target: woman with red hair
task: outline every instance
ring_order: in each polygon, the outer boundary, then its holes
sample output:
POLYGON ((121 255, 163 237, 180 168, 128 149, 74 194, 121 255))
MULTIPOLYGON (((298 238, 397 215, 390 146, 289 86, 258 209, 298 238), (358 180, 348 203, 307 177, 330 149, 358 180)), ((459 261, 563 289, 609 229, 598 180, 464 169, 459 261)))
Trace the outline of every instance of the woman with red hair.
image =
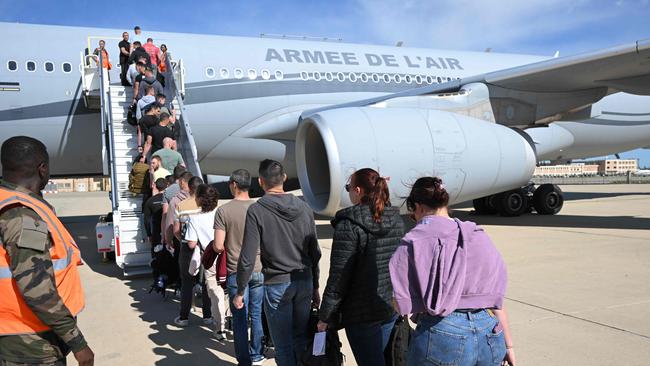
POLYGON ((389 261, 404 234, 404 224, 397 207, 391 207, 387 179, 382 177, 373 169, 366 168, 357 171, 351 175, 346 188, 353 206, 339 211, 332 222, 335 230, 332 245, 329 277, 320 308, 318 330, 323 331, 329 327, 336 329, 345 328, 348 340, 358 365, 384 366, 384 352, 397 317, 392 305, 392 289, 388 267, 389 261))

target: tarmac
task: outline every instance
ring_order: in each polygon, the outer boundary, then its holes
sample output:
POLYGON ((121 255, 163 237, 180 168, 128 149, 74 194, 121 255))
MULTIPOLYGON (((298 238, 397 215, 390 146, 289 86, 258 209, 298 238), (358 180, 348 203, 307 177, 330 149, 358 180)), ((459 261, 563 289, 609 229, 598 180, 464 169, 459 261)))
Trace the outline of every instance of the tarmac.
MULTIPOLYGON (((476 221, 486 229, 505 259, 509 275, 506 307, 509 311, 518 365, 650 365, 650 248, 650 185, 603 185, 563 186, 566 196, 565 208, 556 217, 530 214, 515 218, 473 215, 469 206, 455 208, 454 213, 459 219, 476 221)), ((173 295, 163 299, 160 295, 148 293, 151 277, 123 278, 121 270, 112 262, 103 263, 96 249, 94 228, 98 215, 107 213, 110 208, 107 192, 65 193, 47 196, 80 245, 86 265, 80 268, 86 296, 86 307, 79 317, 79 324, 95 354, 95 365, 235 365, 232 341, 221 343, 211 337, 211 330, 200 323, 200 310, 192 314, 190 327, 182 329, 169 324, 178 313, 178 301, 173 295)), ((325 285, 329 264, 332 231, 326 218, 317 218, 317 224, 323 256, 321 263, 321 289, 325 285)), ((347 366, 355 364, 344 334, 340 331, 347 366)), ((68 364, 77 364, 71 355, 68 364)), ((264 365, 275 365, 270 358, 264 365)))

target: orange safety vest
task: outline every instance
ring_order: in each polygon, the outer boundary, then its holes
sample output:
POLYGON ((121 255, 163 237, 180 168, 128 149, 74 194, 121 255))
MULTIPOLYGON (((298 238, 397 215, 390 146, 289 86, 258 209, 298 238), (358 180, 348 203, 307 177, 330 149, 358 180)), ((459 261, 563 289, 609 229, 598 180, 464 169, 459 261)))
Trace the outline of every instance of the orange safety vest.
MULTIPOLYGON (((35 211, 47 224, 52 242, 50 251, 55 277, 57 292, 72 315, 76 316, 84 307, 84 297, 77 266, 81 264, 80 252, 75 242, 70 234, 48 205, 24 193, 0 187, 0 210, 10 205, 20 204, 35 211)), ((9 255, 2 244, 0 247, 0 336, 36 333, 51 329, 36 316, 25 302, 17 287, 11 271, 9 255)))

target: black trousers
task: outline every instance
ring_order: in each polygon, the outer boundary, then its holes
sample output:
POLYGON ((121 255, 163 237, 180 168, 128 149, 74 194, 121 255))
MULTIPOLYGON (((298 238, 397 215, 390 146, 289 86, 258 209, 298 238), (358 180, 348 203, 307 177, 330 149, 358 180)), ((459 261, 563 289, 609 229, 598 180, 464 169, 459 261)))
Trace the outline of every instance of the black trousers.
POLYGON ((131 86, 126 77, 126 76, 129 66, 128 62, 126 63, 120 63, 121 72, 120 75, 121 84, 124 86, 131 86))
MULTIPOLYGON (((193 290, 194 286, 197 282, 197 276, 193 276, 189 274, 189 265, 191 260, 192 252, 185 242, 181 242, 180 246, 179 261, 179 266, 181 283, 180 316, 182 320, 188 319, 192 304, 193 296, 193 290)), ((211 318, 211 301, 209 297, 206 282, 203 280, 201 284, 202 290, 202 304, 203 318, 211 318)))

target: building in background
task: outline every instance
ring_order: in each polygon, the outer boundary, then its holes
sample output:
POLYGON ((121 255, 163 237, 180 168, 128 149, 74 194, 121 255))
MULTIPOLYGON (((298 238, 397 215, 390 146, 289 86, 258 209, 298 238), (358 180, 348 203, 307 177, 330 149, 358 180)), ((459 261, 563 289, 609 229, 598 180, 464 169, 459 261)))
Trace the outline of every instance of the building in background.
POLYGON ((543 177, 556 177, 579 176, 583 176, 598 175, 598 165, 582 163, 571 163, 573 164, 551 165, 543 165, 539 166, 535 169, 534 176, 543 177))
POLYGON ((607 175, 623 175, 628 173, 636 174, 638 171, 638 164, 637 160, 631 159, 607 159, 605 160, 597 160, 557 165, 540 165, 535 169, 534 176, 539 177, 561 177, 584 176, 607 175))
POLYGON ((638 170, 638 164, 637 160, 633 159, 609 159, 605 160, 598 161, 599 167, 599 173, 608 175, 625 174, 629 172, 635 174, 638 170))
POLYGON ((94 178, 75 178, 51 179, 44 193, 83 192, 110 191, 110 179, 103 177, 96 177, 94 178))

